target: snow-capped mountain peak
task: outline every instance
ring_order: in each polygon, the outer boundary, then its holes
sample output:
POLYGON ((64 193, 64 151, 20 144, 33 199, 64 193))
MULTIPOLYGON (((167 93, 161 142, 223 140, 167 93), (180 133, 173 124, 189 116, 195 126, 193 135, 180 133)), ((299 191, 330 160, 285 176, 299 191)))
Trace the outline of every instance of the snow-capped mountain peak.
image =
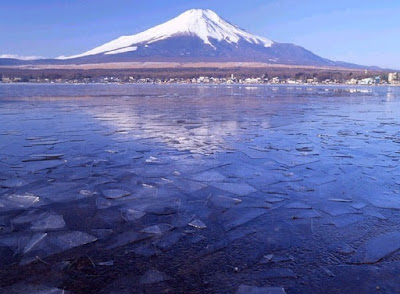
POLYGON ((224 41, 231 44, 239 43, 239 41, 244 41, 249 43, 266 47, 270 47, 275 43, 267 38, 254 35, 247 32, 221 18, 214 12, 210 10, 197 9, 193 9, 185 12, 173 19, 162 24, 135 35, 127 36, 123 36, 115 40, 81 54, 68 57, 59 57, 59 59, 68 59, 100 54, 104 54, 109 55, 136 51, 139 45, 143 45, 148 46, 155 42, 178 36, 194 36, 200 38, 202 42, 214 48, 213 41, 223 42, 224 41))

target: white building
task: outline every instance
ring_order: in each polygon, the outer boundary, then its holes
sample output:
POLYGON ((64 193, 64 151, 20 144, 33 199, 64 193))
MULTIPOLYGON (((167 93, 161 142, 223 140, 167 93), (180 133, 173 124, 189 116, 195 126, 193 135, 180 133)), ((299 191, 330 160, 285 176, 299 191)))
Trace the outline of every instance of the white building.
POLYGON ((366 78, 359 81, 360 86, 361 85, 370 85, 374 84, 374 79, 370 78, 366 78))
POLYGON ((388 81, 390 84, 399 83, 399 73, 395 72, 396 73, 389 73, 388 77, 388 81))

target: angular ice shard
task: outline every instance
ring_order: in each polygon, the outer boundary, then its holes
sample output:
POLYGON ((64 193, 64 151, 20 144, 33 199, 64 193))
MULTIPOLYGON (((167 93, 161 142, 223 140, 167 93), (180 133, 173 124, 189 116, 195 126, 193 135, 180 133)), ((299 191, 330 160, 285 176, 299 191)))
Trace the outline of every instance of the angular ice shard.
POLYGON ((110 245, 106 247, 108 248, 106 249, 111 249, 123 246, 128 244, 138 242, 149 238, 152 237, 148 234, 128 231, 128 232, 123 233, 111 239, 110 240, 110 245))
POLYGON ((53 230, 62 229, 66 224, 62 216, 60 215, 53 214, 49 213, 45 213, 38 219, 32 222, 31 230, 36 231, 42 231, 53 230))
POLYGON ((359 211, 351 206, 347 203, 331 202, 329 202, 324 203, 320 203, 318 208, 323 211, 331 215, 332 216, 339 216, 347 214, 355 214, 359 213, 359 211))
POLYGON ((132 251, 136 252, 134 253, 141 256, 150 257, 157 255, 157 248, 151 244, 150 245, 148 244, 149 245, 144 245, 137 248, 132 251))
POLYGON ((191 226, 198 229, 204 229, 208 227, 201 221, 202 220, 196 219, 189 223, 189 226, 191 226))
POLYGON ((84 245, 93 242, 97 240, 97 238, 93 236, 83 232, 77 231, 68 231, 64 232, 55 232, 47 233, 47 235, 41 234, 43 235, 38 234, 34 235, 24 248, 25 254, 27 258, 21 262, 25 264, 29 263, 35 260, 37 255, 42 258, 48 256, 68 250, 72 248, 84 245))
POLYGON ((165 232, 170 231, 175 228, 173 226, 168 224, 162 223, 163 224, 154 225, 143 229, 141 232, 151 234, 161 234, 165 232))
POLYGON ((35 231, 39 231, 54 230, 64 228, 66 224, 62 216, 50 211, 46 211, 42 209, 32 209, 25 211, 17 216, 11 220, 13 227, 17 227, 20 225, 31 224, 31 230, 35 231))
POLYGON ((400 232, 392 232, 374 238, 368 241, 368 242, 358 249, 354 256, 349 260, 350 263, 359 264, 372 264, 378 262, 382 259, 400 249, 400 232))
POLYGON ((223 208, 227 209, 232 207, 242 202, 242 200, 241 199, 224 196, 215 196, 210 198, 210 202, 215 206, 219 208, 223 208))
POLYGON ((134 221, 139 219, 143 217, 146 213, 146 212, 141 211, 133 209, 124 209, 122 210, 121 211, 121 216, 124 220, 128 222, 130 221, 134 221))
POLYGON ((364 217, 360 215, 344 215, 337 217, 332 221, 338 228, 342 228, 353 224, 358 222, 364 219, 364 217))
POLYGON ((151 284, 165 281, 170 279, 170 277, 169 277, 163 273, 156 270, 148 270, 140 279, 140 283, 143 284, 151 284))
POLYGON ((28 208, 40 200, 39 197, 36 196, 32 194, 19 195, 17 194, 11 194, 13 195, 9 195, 2 199, 0 197, 0 203, 4 205, 5 208, 9 208, 13 209, 18 208, 28 208))
POLYGON ((25 254, 34 249, 36 245, 38 245, 47 235, 47 233, 36 233, 26 245, 23 250, 24 255, 25 254))
POLYGON ((239 209, 239 208, 234 211, 227 211, 227 212, 224 217, 225 221, 224 226, 225 231, 229 231, 235 228, 248 223, 249 222, 267 213, 265 209, 255 208, 247 208, 239 209))
POLYGON ((70 231, 66 232, 62 232, 54 233, 51 236, 51 243, 59 247, 59 249, 65 250, 93 242, 97 240, 97 238, 93 236, 83 232, 77 231, 70 231))
POLYGON ((174 182, 174 186, 175 185, 182 190, 187 193, 192 193, 207 187, 207 185, 206 184, 195 181, 188 180, 182 179, 180 178, 179 180, 174 182))
POLYGON ((143 229, 139 232, 150 234, 162 234, 162 232, 159 226, 155 225, 153 226, 151 226, 143 229))
POLYGON ((391 197, 392 196, 382 195, 377 195, 368 199, 370 203, 376 207, 381 208, 397 210, 400 210, 400 199, 394 195, 391 197))
POLYGON ((12 219, 11 222, 14 225, 18 225, 23 224, 30 223, 38 219, 44 214, 47 213, 43 210, 39 209, 31 209, 23 212, 12 219))

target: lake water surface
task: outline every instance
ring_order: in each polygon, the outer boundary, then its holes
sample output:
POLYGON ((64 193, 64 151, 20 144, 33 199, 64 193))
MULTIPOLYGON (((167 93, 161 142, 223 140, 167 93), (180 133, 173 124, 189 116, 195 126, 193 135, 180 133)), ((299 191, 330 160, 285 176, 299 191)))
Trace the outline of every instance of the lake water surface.
POLYGON ((283 86, 91 85, 0 85, 0 293, 113 293, 246 293, 251 289, 292 293, 400 293, 400 88, 393 87, 283 86))

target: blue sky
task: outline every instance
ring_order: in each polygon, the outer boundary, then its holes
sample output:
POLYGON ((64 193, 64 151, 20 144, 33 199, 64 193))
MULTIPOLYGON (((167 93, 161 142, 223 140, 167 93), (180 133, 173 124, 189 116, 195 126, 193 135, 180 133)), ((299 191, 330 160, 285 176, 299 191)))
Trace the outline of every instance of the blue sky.
POLYGON ((305 0, 246 0, 242 1, 202 0, 149 0, 145 1, 127 0, 14 0, 0 2, 0 54, 14 54, 26 56, 37 56, 52 57, 77 54, 112 40, 122 35, 131 35, 168 20, 190 8, 205 8, 212 9, 229 21, 253 33, 264 36, 278 42, 288 42, 303 46, 317 54, 330 59, 400 69, 400 0, 373 1, 365 0, 329 0, 325 1, 305 0))

